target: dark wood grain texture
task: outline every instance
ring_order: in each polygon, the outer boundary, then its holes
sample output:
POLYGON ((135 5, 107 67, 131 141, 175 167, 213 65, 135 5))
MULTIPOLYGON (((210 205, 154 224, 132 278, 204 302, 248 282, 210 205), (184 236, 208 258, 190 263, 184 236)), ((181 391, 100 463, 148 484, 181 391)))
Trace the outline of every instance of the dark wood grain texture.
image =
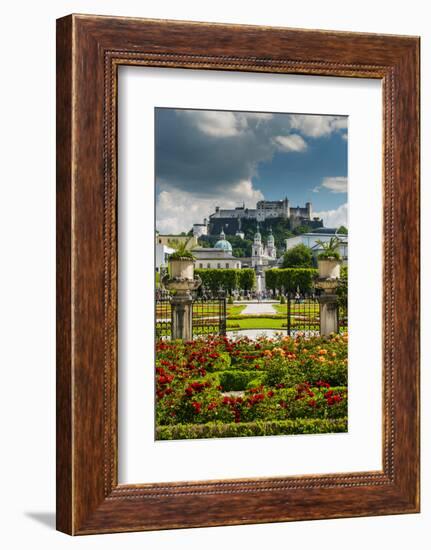
POLYGON ((69 16, 57 22, 57 512, 57 528, 63 532, 75 534, 282 521, 417 512, 419 508, 419 82, 419 38, 261 27, 87 16, 69 16), (200 69, 375 78, 383 81, 384 127, 384 222, 383 331, 384 423, 382 447, 383 471, 289 477, 200 482, 118 485, 117 472, 117 140, 117 67, 122 64, 200 69))

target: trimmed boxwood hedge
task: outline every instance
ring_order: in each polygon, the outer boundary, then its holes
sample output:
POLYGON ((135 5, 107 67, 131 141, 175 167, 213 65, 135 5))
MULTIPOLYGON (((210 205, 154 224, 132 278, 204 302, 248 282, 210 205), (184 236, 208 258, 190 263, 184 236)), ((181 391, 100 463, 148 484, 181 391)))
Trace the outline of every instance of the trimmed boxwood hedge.
POLYGON ((200 269, 195 269, 195 274, 201 278, 203 286, 208 287, 212 292, 217 292, 220 287, 229 292, 237 289, 246 290, 250 290, 254 288, 255 284, 255 273, 254 269, 247 268, 239 269, 213 269, 204 268, 200 269))
POLYGON ((308 292, 312 289, 315 277, 317 276, 317 270, 310 268, 283 268, 281 269, 270 269, 265 272, 265 278, 266 286, 274 291, 295 291, 299 288, 301 292, 308 292))
POLYGON ((204 424, 181 424, 165 426, 158 426, 156 429, 156 440, 197 439, 248 436, 287 435, 308 434, 333 433, 347 432, 347 417, 336 419, 302 419, 271 421, 258 421, 247 423, 227 423, 211 422, 204 424))
POLYGON ((232 391, 238 391, 245 390, 252 383, 251 387, 255 387, 262 383, 264 375, 263 373, 258 373, 248 370, 225 370, 218 373, 220 386, 222 386, 223 391, 227 392, 232 391))

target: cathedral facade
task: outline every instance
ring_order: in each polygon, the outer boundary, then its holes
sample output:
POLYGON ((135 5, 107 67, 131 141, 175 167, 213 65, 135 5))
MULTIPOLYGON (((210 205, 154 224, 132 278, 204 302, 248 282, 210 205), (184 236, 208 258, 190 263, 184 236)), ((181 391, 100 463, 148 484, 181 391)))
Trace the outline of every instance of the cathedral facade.
POLYGON ((262 240, 261 234, 259 230, 259 224, 257 224, 257 230, 254 237, 254 241, 252 247, 252 251, 251 264, 253 268, 259 268, 274 262, 275 263, 277 259, 276 248, 273 235, 271 229, 270 229, 266 245, 262 240))

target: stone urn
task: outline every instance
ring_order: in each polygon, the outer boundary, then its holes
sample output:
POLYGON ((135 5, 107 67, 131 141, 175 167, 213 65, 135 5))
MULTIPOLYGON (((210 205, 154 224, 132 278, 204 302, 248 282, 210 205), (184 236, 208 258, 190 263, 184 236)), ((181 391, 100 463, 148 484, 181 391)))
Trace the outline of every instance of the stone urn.
POLYGON ((194 276, 194 260, 187 257, 174 259, 169 261, 170 267, 170 277, 173 279, 188 279, 193 280, 194 276))
POLYGON ((315 287, 322 292, 318 297, 319 305, 320 329, 320 336, 327 337, 334 333, 338 332, 338 310, 337 301, 338 303, 337 289, 340 277, 340 270, 341 260, 334 258, 323 258, 318 260, 318 275, 315 281, 315 287))
POLYGON ((326 259, 318 259, 318 273, 319 279, 340 279, 340 271, 341 261, 338 259, 324 258, 326 259))

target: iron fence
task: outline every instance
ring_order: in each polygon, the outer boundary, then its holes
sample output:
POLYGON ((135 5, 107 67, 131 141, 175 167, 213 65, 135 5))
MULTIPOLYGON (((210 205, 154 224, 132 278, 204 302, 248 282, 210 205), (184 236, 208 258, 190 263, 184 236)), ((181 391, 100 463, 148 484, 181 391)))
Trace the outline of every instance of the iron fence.
POLYGON ((314 336, 319 334, 320 328, 319 303, 315 294, 304 294, 288 292, 286 296, 286 327, 288 335, 294 335, 299 332, 303 333, 308 336, 314 336))
POLYGON ((193 310, 192 319, 192 331, 194 336, 197 336, 213 334, 226 335, 226 299, 224 296, 214 297, 209 297, 204 295, 195 298, 192 305, 193 310))
MULTIPOLYGON (((194 337, 213 334, 226 335, 226 299, 223 293, 211 293, 210 291, 204 290, 194 296, 192 306, 192 332, 194 337)), ((169 292, 165 290, 157 290, 155 298, 155 329, 156 339, 171 339, 172 317, 172 313, 171 298, 169 292)))
POLYGON ((170 338, 171 334, 171 305, 169 292, 165 290, 157 290, 155 298, 155 329, 156 339, 163 339, 170 338))

